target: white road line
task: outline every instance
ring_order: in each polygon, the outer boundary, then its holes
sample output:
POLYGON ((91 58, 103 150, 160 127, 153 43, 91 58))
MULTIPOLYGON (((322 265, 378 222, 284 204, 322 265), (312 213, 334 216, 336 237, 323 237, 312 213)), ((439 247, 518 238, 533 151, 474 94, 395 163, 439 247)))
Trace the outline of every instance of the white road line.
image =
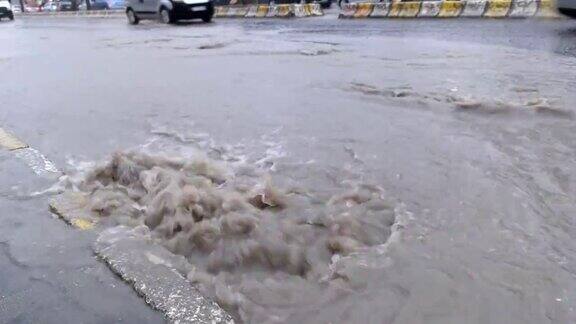
POLYGON ((63 173, 57 169, 54 163, 48 159, 41 153, 16 137, 10 133, 1 128, 0 129, 0 147, 14 152, 15 156, 24 161, 38 176, 49 177, 59 176, 63 173))
POLYGON ((22 160, 38 175, 44 177, 58 176, 62 174, 61 173, 52 161, 48 160, 44 155, 35 149, 27 147, 29 148, 20 149, 15 151, 15 155, 22 160))

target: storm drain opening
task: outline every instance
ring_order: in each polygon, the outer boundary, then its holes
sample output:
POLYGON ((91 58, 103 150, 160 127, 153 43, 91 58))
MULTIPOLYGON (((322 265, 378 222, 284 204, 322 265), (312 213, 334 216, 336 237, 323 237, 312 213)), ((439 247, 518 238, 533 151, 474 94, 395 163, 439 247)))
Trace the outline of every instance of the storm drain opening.
POLYGON ((161 156, 137 151, 116 153, 102 165, 92 168, 75 187, 83 197, 85 213, 89 215, 91 220, 105 227, 128 226, 147 234, 155 242, 175 254, 185 258, 187 265, 178 269, 202 294, 212 299, 232 315, 237 322, 298 322, 301 314, 321 309, 323 305, 353 292, 355 288, 346 279, 333 271, 334 264, 347 255, 366 252, 373 247, 385 244, 391 235, 391 229, 396 219, 395 203, 387 197, 381 188, 358 181, 326 190, 317 190, 296 185, 261 167, 242 163, 229 163, 203 155, 191 158, 161 156), (282 186, 275 183, 293 184, 282 186))

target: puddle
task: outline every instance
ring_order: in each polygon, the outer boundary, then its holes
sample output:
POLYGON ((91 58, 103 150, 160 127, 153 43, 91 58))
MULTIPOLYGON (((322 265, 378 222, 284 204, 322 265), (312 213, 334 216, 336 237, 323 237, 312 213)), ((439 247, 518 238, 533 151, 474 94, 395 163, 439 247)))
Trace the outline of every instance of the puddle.
MULTIPOLYGON (((154 240, 175 254, 185 257, 190 266, 183 275, 205 295, 212 298, 240 322, 290 322, 303 308, 320 310, 334 298, 347 295, 356 288, 339 275, 335 275, 334 268, 343 257, 366 253, 387 243, 397 216, 396 203, 378 186, 362 182, 333 179, 333 187, 311 188, 299 183, 297 178, 289 178, 289 173, 272 173, 270 164, 255 162, 250 165, 244 157, 220 159, 209 157, 201 152, 187 158, 168 154, 151 155, 140 150, 117 152, 105 163, 91 168, 76 186, 87 198, 87 212, 106 227, 121 225, 137 228, 146 227, 154 240)), ((157 129, 158 134, 186 144, 194 139, 157 129)), ((311 162, 301 166, 312 177, 323 172, 311 162)))

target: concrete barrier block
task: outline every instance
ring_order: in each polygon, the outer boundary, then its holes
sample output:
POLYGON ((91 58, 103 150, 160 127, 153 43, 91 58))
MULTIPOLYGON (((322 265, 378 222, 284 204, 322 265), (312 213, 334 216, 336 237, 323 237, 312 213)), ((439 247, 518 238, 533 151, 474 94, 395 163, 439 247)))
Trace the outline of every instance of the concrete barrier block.
POLYGON ((359 3, 358 2, 356 11, 354 14, 354 18, 365 18, 369 16, 372 12, 374 5, 373 3, 359 3))
POLYGON ((268 6, 268 11, 266 15, 267 19, 268 18, 276 17, 278 14, 278 6, 274 5, 270 5, 272 6, 268 6))
POLYGON ((310 4, 311 8, 312 15, 315 16, 323 16, 324 14, 324 13, 320 4, 318 3, 312 3, 314 4, 310 4))
POLYGON ((357 4, 355 3, 345 3, 347 4, 343 4, 339 15, 340 18, 350 18, 354 17, 354 15, 357 9, 357 4))
POLYGON ((393 2, 388 16, 398 18, 413 18, 417 16, 420 10, 421 6, 421 2, 417 1, 412 2, 393 2))
POLYGON ((519 18, 531 17, 535 15, 538 9, 538 4, 537 0, 514 0, 512 3, 512 7, 508 17, 519 18))
POLYGON ((484 14, 484 17, 491 18, 500 18, 507 17, 510 10, 512 1, 510 0, 491 0, 489 1, 488 1, 486 10, 484 14))
POLYGON ((304 5, 300 4, 293 4, 292 7, 292 9, 294 13, 295 17, 305 17, 304 5))
POLYGON ((445 18, 450 18, 459 17, 461 14, 463 10, 464 6, 464 2, 460 1, 443 1, 441 4, 440 11, 438 17, 445 18))
POLYGON ((257 6, 250 6, 249 5, 248 10, 245 16, 247 18, 252 18, 256 17, 258 8, 257 6))
POLYGON ((482 17, 486 9, 486 5, 487 1, 485 0, 468 0, 465 4, 462 12, 459 17, 482 17))
POLYGON ((277 5, 277 9, 276 16, 277 17, 285 18, 290 17, 294 15, 290 4, 280 4, 282 5, 277 5))
POLYGON ((438 15, 440 11, 441 2, 437 1, 423 1, 421 7, 418 17, 432 18, 438 16, 438 15))
POLYGON ((556 18, 561 17, 559 13, 556 8, 556 2, 553 0, 540 0, 539 3, 538 10, 536 14, 536 17, 545 18, 556 18))
POLYGON ((226 17, 237 18, 245 17, 247 13, 249 8, 247 7, 229 7, 229 8, 226 14, 226 17))
POLYGON ((216 6, 215 9, 214 17, 218 17, 218 18, 222 17, 226 17, 226 15, 228 11, 229 7, 221 6, 216 6))
POLYGON ((387 2, 383 2, 385 3, 375 3, 371 14, 370 17, 376 18, 387 17, 390 10, 391 4, 387 2))
POLYGON ((269 11, 270 6, 266 5, 258 5, 255 16, 257 18, 263 18, 267 16, 269 11))

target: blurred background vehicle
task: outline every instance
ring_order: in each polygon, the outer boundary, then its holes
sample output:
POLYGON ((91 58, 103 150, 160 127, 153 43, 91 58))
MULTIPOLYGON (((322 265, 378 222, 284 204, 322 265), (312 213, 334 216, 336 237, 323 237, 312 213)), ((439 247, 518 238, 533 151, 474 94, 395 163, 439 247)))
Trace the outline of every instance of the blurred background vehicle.
POLYGON ((115 2, 114 0, 110 6, 110 9, 115 10, 122 10, 126 8, 126 4, 125 0, 116 0, 115 2))
POLYGON ((89 10, 109 10, 110 8, 109 3, 103 0, 96 0, 91 2, 90 1, 90 6, 89 10))
POLYGON ((323 9, 326 9, 331 7, 332 1, 333 0, 320 0, 316 1, 313 1, 319 3, 323 9))
POLYGON ((140 0, 128 0, 126 4, 127 8, 126 13, 128 22, 133 25, 138 24, 141 19, 156 19, 160 18, 160 21, 166 24, 174 23, 180 20, 201 19, 207 23, 211 21, 214 14, 214 4, 212 0, 149 0, 145 2, 140 0))
POLYGON ((49 0, 48 2, 44 3, 41 7, 41 11, 52 12, 57 11, 58 9, 58 5, 55 1, 49 0))
POLYGON ((557 0, 557 8, 559 12, 567 16, 574 18, 576 18, 576 0, 557 0))
POLYGON ((60 0, 57 5, 58 11, 72 11, 76 9, 73 6, 73 2, 70 0, 60 0))
POLYGON ((9 18, 10 20, 14 20, 14 15, 12 9, 12 7, 10 1, 6 0, 0 0, 0 20, 3 18, 9 18))

